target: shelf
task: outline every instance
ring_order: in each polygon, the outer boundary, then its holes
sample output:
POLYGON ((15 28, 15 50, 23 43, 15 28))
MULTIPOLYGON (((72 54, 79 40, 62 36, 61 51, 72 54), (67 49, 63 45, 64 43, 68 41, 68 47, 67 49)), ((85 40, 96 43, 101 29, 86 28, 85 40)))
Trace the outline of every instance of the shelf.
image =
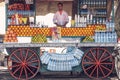
POLYGON ((35 15, 35 12, 33 11, 18 11, 12 10, 14 11, 8 11, 8 14, 6 15, 10 16, 15 14, 16 12, 20 15, 24 16, 28 16, 35 15))
POLYGON ((106 18, 108 16, 104 15, 105 16, 101 15, 97 15, 93 17, 99 17, 106 18))
MULTIPOLYGON (((87 7, 91 9, 93 8, 94 9, 107 9, 107 7, 87 7)), ((80 9, 83 9, 81 6, 80 9)))
MULTIPOLYGON (((22 15, 22 18, 24 18, 35 17, 31 15, 32 16, 22 15)), ((8 19, 12 17, 12 16, 7 15, 7 17, 8 19)))
POLYGON ((93 43, 38 43, 40 44, 36 43, 0 43, 0 48, 4 48, 13 47, 11 48, 18 47, 64 47, 62 46, 66 47, 70 46, 79 47, 99 47, 97 46, 102 47, 113 47, 117 45, 117 43, 97 43, 91 42, 93 43))
MULTIPOLYGON (((92 17, 100 17, 104 18, 105 17, 106 18, 108 16, 104 15, 105 16, 101 15, 97 15, 92 17)), ((87 14, 81 14, 81 16, 87 16, 87 14)))
POLYGON ((23 26, 23 27, 28 25, 30 24, 22 24, 24 25, 20 24, 22 25, 7 25, 10 26, 23 26))
POLYGON ((90 22, 90 24, 92 20, 93 25, 95 23, 101 22, 99 23, 104 23, 105 20, 106 22, 108 13, 107 6, 107 0, 100 0, 102 1, 98 0, 79 0, 79 1, 78 5, 79 3, 78 11, 78 15, 87 17, 89 19, 93 19, 91 20, 89 20, 88 23, 90 22), (94 14, 91 16, 92 15, 88 16, 86 15, 88 14, 94 14))
POLYGON ((113 31, 103 30, 95 30, 95 32, 111 32, 113 31))

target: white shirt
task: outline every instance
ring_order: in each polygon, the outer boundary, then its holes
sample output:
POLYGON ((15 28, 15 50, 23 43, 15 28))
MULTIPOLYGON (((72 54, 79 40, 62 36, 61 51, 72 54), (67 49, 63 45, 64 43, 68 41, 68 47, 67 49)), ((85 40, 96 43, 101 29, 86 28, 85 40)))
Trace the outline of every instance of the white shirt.
POLYGON ((65 25, 65 23, 69 21, 68 14, 63 10, 61 14, 60 13, 59 11, 56 12, 53 18, 53 22, 59 24, 57 25, 62 25, 60 26, 65 25))

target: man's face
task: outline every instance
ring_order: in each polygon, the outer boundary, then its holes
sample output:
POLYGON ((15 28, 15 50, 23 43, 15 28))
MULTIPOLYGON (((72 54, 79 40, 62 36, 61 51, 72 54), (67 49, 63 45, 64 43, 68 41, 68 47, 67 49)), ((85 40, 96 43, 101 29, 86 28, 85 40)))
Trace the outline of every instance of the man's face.
POLYGON ((59 4, 58 6, 58 10, 63 10, 63 6, 59 4))

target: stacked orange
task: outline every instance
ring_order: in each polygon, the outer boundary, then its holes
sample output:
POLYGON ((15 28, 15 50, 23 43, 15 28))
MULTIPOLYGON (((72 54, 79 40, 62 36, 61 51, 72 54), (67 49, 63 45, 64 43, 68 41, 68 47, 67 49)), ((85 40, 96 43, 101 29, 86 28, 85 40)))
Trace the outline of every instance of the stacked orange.
POLYGON ((49 28, 35 28, 28 26, 9 26, 8 28, 12 29, 17 35, 18 36, 34 36, 38 34, 44 34, 46 36, 51 36, 51 29, 49 28))
POLYGON ((17 36, 12 30, 8 28, 4 37, 4 42, 18 42, 17 37, 17 36))
MULTIPOLYGON (((30 27, 29 25, 27 26, 9 26, 10 29, 14 31, 17 35, 18 36, 34 36, 38 34, 42 34, 46 36, 51 36, 52 33, 51 28, 40 28, 30 27)), ((61 28, 61 36, 93 36, 95 31, 95 30, 94 26, 88 26, 84 28, 61 28)))
POLYGON ((84 28, 62 28, 61 31, 61 35, 64 36, 93 36, 95 31, 92 27, 88 27, 84 28))

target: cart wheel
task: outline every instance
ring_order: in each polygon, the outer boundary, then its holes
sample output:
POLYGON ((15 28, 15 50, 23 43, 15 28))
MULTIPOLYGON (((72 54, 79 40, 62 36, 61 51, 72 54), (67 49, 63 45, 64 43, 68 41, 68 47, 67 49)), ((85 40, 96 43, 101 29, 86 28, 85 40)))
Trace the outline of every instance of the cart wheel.
POLYGON ((101 48, 94 48, 90 49, 87 53, 84 54, 82 61, 82 67, 86 75, 87 75, 91 78, 104 78, 110 75, 112 72, 114 68, 114 61, 110 52, 105 49, 101 48))
POLYGON ((40 68, 40 61, 38 55, 33 51, 29 49, 21 48, 22 49, 18 49, 12 52, 9 57, 8 60, 8 69, 10 73, 15 79, 22 80, 27 80, 33 78, 38 72, 40 68))
POLYGON ((117 57, 115 57, 115 67, 118 78, 120 79, 120 59, 117 57))

